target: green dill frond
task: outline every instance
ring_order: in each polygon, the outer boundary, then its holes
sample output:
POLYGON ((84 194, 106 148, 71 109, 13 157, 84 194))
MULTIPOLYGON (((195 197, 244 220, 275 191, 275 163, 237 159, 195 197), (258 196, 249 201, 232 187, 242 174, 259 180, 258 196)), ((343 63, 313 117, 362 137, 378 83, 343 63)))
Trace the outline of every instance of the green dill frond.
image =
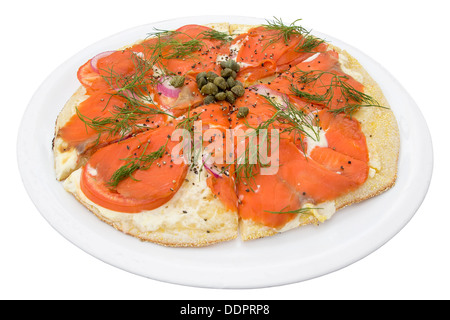
POLYGON ((350 117, 352 117, 355 112, 361 108, 376 107, 381 108, 388 109, 387 107, 377 104, 368 105, 358 104, 348 104, 341 108, 333 109, 331 109, 327 111, 335 115, 342 113, 346 114, 350 117))
POLYGON ((127 178, 130 178, 138 182, 132 175, 135 171, 140 170, 146 170, 150 168, 154 161, 162 157, 164 154, 167 144, 169 140, 167 140, 166 143, 157 150, 148 154, 145 153, 150 142, 147 142, 144 148, 142 153, 139 157, 122 159, 128 162, 115 171, 108 182, 108 185, 112 187, 116 187, 121 181, 127 178))
POLYGON ((218 40, 224 43, 222 44, 231 42, 232 38, 229 34, 212 29, 207 30, 203 31, 200 34, 202 39, 213 40, 218 40))
POLYGON ((297 22, 303 19, 298 19, 294 21, 288 25, 283 22, 281 18, 275 18, 272 20, 266 20, 267 23, 263 25, 267 30, 271 30, 276 31, 275 35, 265 40, 269 42, 265 45, 264 50, 268 46, 281 40, 287 45, 291 39, 292 36, 300 36, 301 40, 295 48, 294 50, 297 52, 313 52, 320 44, 325 42, 325 40, 315 37, 311 35, 311 31, 297 24, 297 22))
POLYGON ((157 114, 166 114, 159 109, 144 105, 134 106, 125 105, 121 107, 114 105, 111 111, 109 111, 109 116, 90 118, 82 114, 78 108, 76 108, 76 113, 80 120, 88 127, 98 132, 97 142, 99 142, 101 134, 107 134, 108 138, 118 135, 121 139, 122 138, 136 131, 144 130, 143 122, 145 124, 145 120, 157 114))
POLYGON ((276 214, 310 214, 312 209, 316 209, 318 210, 323 208, 300 208, 296 210, 284 211, 285 208, 280 211, 276 212, 272 211, 268 211, 266 210, 264 211, 269 213, 276 214))
POLYGON ((276 42, 280 40, 283 40, 285 44, 288 44, 290 40, 292 35, 302 35, 308 33, 306 29, 301 26, 295 24, 303 19, 298 19, 292 22, 291 24, 287 25, 283 22, 281 18, 275 18, 272 20, 266 20, 267 23, 263 25, 267 30, 274 30, 278 32, 277 37, 270 39, 270 43, 276 42))
POLYGON ((339 75, 333 72, 317 70, 305 71, 299 70, 292 73, 295 74, 299 73, 299 82, 305 85, 311 85, 315 87, 327 88, 325 93, 321 95, 317 94, 310 94, 298 88, 298 86, 291 84, 290 91, 296 96, 311 102, 319 103, 330 109, 327 111, 337 114, 343 112, 350 116, 361 107, 376 107, 387 108, 382 106, 381 106, 377 100, 365 93, 356 89, 346 81, 350 78, 345 75, 339 75), (341 108, 332 109, 331 106, 334 99, 335 99, 344 104, 341 108), (331 79, 328 80, 328 82, 322 81, 323 75, 331 75, 331 79), (335 89, 339 89, 340 93, 340 96, 335 96, 335 89))
POLYGON ((282 104, 269 97, 265 96, 266 100, 275 108, 276 112, 273 117, 280 123, 290 125, 286 128, 284 128, 282 132, 290 132, 294 131, 298 136, 307 136, 315 141, 319 141, 320 137, 318 123, 318 119, 310 113, 298 108, 290 102, 288 98, 284 96, 282 104))

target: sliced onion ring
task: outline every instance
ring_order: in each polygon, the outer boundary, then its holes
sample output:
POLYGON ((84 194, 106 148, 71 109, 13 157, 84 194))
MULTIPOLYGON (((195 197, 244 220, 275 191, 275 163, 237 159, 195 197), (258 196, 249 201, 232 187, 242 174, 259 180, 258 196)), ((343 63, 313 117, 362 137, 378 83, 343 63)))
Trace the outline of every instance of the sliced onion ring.
POLYGON ((217 169, 218 168, 214 166, 213 160, 214 160, 213 158, 209 157, 205 160, 205 155, 202 156, 202 161, 204 166, 208 172, 212 174, 215 178, 222 178, 221 171, 217 169))
POLYGON ((164 76, 159 79, 160 81, 157 86, 158 92, 159 92, 163 95, 170 98, 178 98, 179 95, 181 91, 181 89, 173 87, 174 86, 170 85, 170 81, 172 77, 168 76, 164 76))
POLYGON ((100 59, 106 57, 117 51, 106 51, 99 54, 98 54, 92 58, 90 63, 93 70, 98 73, 99 71, 97 66, 99 58, 100 59))

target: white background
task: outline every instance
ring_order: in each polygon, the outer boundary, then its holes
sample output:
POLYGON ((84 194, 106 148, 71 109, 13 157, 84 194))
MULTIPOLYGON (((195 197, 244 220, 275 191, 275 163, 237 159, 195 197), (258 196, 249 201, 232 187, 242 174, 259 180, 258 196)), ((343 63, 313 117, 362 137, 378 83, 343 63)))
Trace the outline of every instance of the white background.
POLYGON ((0 158, 2 170, 0 186, 1 207, 0 216, 0 299, 303 299, 450 299, 450 252, 449 159, 448 131, 450 112, 450 50, 448 9, 444 0, 414 1, 351 1, 345 0, 297 1, 239 1, 213 2, 213 5, 198 1, 79 0, 75 1, 10 1, 2 5, 0 66, 2 154, 0 158), (434 156, 434 174, 427 197, 411 221, 389 242, 365 258, 345 268, 318 278, 299 283, 270 288, 246 290, 227 290, 195 288, 165 283, 141 277, 113 267, 85 253, 64 238, 49 225, 34 206, 23 187, 17 165, 16 142, 21 118, 33 94, 49 74, 62 63, 84 48, 111 35, 133 27, 163 20, 196 15, 240 15, 264 18, 281 17, 287 21, 302 18, 304 27, 325 33, 353 45, 383 65, 408 91, 419 106, 426 119, 433 138, 434 156))

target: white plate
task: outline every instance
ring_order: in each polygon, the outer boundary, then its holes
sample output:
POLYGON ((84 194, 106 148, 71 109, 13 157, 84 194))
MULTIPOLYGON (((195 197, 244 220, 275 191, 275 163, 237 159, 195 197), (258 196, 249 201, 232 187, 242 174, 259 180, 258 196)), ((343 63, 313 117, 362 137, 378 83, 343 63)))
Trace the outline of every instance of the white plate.
POLYGON ((156 27, 170 30, 189 23, 202 24, 227 21, 231 23, 258 24, 265 20, 255 18, 214 16, 184 18, 150 24, 127 30, 96 43, 80 52, 58 67, 43 83, 32 98, 22 120, 17 146, 19 166, 24 184, 31 198, 43 216, 61 235, 86 252, 107 263, 132 273, 160 281, 192 286, 218 288, 254 288, 280 285, 303 281, 335 271, 359 260, 383 245, 402 229, 413 216, 425 197, 431 179, 433 163, 431 138, 425 121, 418 107, 409 95, 389 73, 373 60, 358 50, 330 36, 314 32, 318 36, 346 50, 360 61, 382 88, 398 120, 401 138, 398 180, 393 188, 379 196, 341 210, 329 221, 319 226, 309 226, 287 232, 276 236, 244 243, 238 240, 203 248, 169 248, 141 241, 121 233, 98 219, 74 199, 55 178, 51 146, 55 119, 67 100, 79 86, 76 77, 77 68, 97 53, 108 50, 113 50, 143 38, 156 27))

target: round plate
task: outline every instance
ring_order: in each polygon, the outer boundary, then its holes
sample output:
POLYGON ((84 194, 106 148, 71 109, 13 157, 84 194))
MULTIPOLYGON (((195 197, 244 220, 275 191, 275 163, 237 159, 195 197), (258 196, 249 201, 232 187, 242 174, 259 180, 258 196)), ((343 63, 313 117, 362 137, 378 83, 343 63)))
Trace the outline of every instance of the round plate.
POLYGON ((204 24, 218 22, 249 24, 258 24, 266 22, 258 18, 213 16, 184 18, 150 24, 127 30, 96 43, 80 52, 58 67, 42 84, 32 98, 22 120, 17 146, 19 167, 24 184, 32 200, 45 219, 63 236, 84 251, 105 262, 132 273, 160 281, 185 285, 214 288, 253 288, 275 286, 303 281, 335 271, 359 260, 383 245, 405 226, 415 213, 424 199, 431 179, 433 163, 431 138, 425 121, 417 105, 397 81, 381 66, 362 52, 328 35, 312 32, 316 35, 347 51, 357 59, 380 85, 397 118, 401 137, 398 179, 394 187, 381 195, 341 210, 330 220, 319 226, 307 226, 272 237, 245 242, 238 239, 229 242, 202 248, 171 248, 141 241, 118 231, 98 219, 62 188, 62 184, 56 180, 53 167, 52 142, 54 131, 55 119, 67 100, 79 86, 76 76, 77 68, 97 53, 116 49, 146 37, 155 28, 172 30, 186 24, 204 24))

